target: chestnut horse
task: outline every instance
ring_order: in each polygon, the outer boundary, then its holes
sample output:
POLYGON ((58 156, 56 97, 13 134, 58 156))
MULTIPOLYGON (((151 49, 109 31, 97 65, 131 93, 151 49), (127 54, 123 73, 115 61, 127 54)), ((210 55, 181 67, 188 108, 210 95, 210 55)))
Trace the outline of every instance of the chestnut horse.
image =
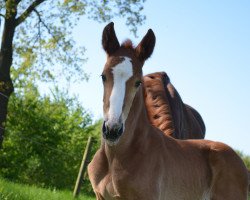
POLYGON ((158 72, 156 73, 149 74, 143 77, 145 99, 145 103, 150 123, 161 130, 165 134, 173 137, 177 139, 204 139, 205 135, 205 125, 199 113, 189 105, 183 103, 180 96, 174 87, 171 83, 169 78, 165 72, 158 72))
POLYGON ((142 78, 142 67, 146 59, 152 54, 155 43, 155 37, 153 31, 150 29, 136 48, 127 43, 120 45, 115 34, 114 28, 114 24, 110 23, 104 28, 102 40, 103 47, 107 54, 107 60, 102 75, 104 90, 103 106, 104 116, 104 121, 102 131, 102 143, 100 148, 96 153, 88 168, 89 177, 97 199, 100 200, 110 200, 114 199, 119 200, 170 200, 247 200, 248 178, 247 170, 243 162, 237 154, 228 146, 222 143, 205 140, 178 140, 165 134, 150 124, 145 107, 145 102, 142 78))

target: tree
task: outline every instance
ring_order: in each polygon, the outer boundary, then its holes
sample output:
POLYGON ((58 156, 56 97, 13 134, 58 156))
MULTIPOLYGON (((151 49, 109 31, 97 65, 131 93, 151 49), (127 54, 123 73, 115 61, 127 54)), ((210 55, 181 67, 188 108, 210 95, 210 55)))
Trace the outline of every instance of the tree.
POLYGON ((59 76, 64 77, 67 81, 78 80, 86 79, 86 75, 81 67, 84 60, 84 48, 75 45, 71 32, 78 20, 83 15, 100 22, 104 22, 108 21, 115 16, 125 17, 127 24, 132 32, 136 32, 136 25, 142 24, 146 17, 140 14, 143 7, 144 0, 73 0, 0 0, 0 18, 3 25, 3 29, 1 38, 0 57, 0 145, 2 144, 7 113, 7 109, 9 98, 17 84, 21 87, 25 87, 26 81, 30 78, 29 83, 39 80, 42 81, 55 81, 59 76), (12 78, 14 76, 18 83, 13 83, 12 78))

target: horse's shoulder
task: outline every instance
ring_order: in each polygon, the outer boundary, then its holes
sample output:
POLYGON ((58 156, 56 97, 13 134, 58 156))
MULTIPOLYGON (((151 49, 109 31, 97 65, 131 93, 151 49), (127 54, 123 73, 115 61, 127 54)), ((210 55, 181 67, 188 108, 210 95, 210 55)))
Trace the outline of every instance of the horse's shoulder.
POLYGON ((102 149, 99 149, 95 154, 91 162, 89 163, 88 168, 88 173, 91 179, 95 180, 95 182, 98 182, 104 177, 108 170, 108 162, 106 157, 102 149))

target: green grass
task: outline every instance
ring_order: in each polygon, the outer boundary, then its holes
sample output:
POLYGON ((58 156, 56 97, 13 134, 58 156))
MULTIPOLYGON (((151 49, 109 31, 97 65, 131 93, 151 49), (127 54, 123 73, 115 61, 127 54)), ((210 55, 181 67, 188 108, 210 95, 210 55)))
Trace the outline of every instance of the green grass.
MULTIPOLYGON (((14 183, 8 181, 4 179, 0 178, 0 200, 71 200, 75 199, 72 196, 72 191, 48 190, 50 189, 48 189, 38 188, 34 186, 31 186, 14 183)), ((96 200, 94 199, 96 198, 87 196, 81 195, 80 196, 77 200, 96 200)))
MULTIPOLYGON (((75 200, 72 196, 72 191, 66 191, 52 190, 40 188, 33 186, 24 185, 10 182, 1 178, 0 179, 0 200, 75 200)), ((87 196, 81 195, 80 196, 77 200, 96 200, 94 199, 96 198, 87 196)), ((250 200, 250 195, 248 199, 249 200, 250 200)))

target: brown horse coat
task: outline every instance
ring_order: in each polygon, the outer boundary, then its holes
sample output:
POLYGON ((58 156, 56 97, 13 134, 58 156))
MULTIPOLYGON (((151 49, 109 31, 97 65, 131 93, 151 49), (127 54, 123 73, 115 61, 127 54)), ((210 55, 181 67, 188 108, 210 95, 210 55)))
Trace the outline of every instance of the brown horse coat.
POLYGON ((149 74, 143 77, 144 86, 145 94, 145 103, 150 123, 161 130, 165 134, 173 137, 177 139, 203 139, 205 135, 205 125, 199 113, 189 105, 183 103, 181 98, 177 91, 171 83, 169 78, 165 72, 159 72, 155 73, 149 74))
POLYGON ((133 102, 126 124, 125 132, 117 146, 110 146, 103 140, 102 145, 95 155, 88 168, 90 178, 97 200, 247 200, 247 171, 242 161, 232 149, 226 145, 218 142, 214 142, 206 140, 176 140, 171 137, 163 135, 162 132, 149 124, 142 97, 142 90, 139 90, 133 102))
POLYGON ((107 61, 103 70, 102 75, 104 90, 103 102, 104 120, 102 131, 102 143, 88 167, 89 177, 95 193, 98 200, 247 200, 248 186, 248 172, 243 162, 237 154, 228 146, 222 143, 205 140, 179 140, 169 136, 150 124, 145 105, 145 92, 141 83, 142 77, 142 68, 145 60, 152 54, 155 42, 154 32, 150 29, 136 48, 120 45, 114 31, 114 24, 111 23, 104 28, 102 41, 104 50, 107 52, 107 61))

